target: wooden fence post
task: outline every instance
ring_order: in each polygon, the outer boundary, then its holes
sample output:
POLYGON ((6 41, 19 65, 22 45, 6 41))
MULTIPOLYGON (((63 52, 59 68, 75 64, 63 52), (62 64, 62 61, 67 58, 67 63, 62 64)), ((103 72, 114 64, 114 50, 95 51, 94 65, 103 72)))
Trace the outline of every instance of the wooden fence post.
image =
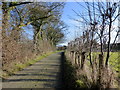
POLYGON ((85 68, 84 67, 85 57, 85 53, 87 52, 82 52, 81 57, 81 69, 85 68))
POLYGON ((80 54, 78 54, 78 64, 80 68, 80 63, 81 65, 80 60, 80 54))
POLYGON ((103 77, 102 76, 103 72, 102 74, 103 66, 103 55, 101 54, 99 54, 99 69, 98 78, 98 82, 99 88, 102 87, 102 79, 103 77))

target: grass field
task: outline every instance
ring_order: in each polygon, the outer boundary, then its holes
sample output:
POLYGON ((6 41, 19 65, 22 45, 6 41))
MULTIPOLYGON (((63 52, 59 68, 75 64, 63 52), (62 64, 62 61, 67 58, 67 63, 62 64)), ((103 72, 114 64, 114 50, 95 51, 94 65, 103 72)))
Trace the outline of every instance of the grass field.
MULTIPOLYGON (((112 68, 113 69, 116 71, 120 71, 120 52, 110 52, 109 63, 109 64, 112 68)), ((98 54, 100 54, 100 52, 92 52, 92 58, 98 57, 98 54)), ((105 61, 107 53, 108 52, 104 52, 104 61, 105 61)), ((88 58, 89 58, 89 57, 88 56, 88 58)))
POLYGON ((111 66, 112 68, 113 66, 113 69, 120 72, 120 52, 111 52, 110 55, 110 59, 109 63, 111 66))

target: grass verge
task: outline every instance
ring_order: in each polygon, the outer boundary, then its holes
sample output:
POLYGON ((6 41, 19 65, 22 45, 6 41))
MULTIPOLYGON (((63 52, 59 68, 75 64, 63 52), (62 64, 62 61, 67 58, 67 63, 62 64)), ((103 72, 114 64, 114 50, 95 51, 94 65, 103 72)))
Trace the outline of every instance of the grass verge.
POLYGON ((65 88, 69 90, 75 90, 79 89, 78 82, 77 83, 78 79, 77 81, 76 71, 76 67, 73 66, 66 56, 64 56, 64 62, 63 66, 64 64, 63 77, 63 88, 65 88))

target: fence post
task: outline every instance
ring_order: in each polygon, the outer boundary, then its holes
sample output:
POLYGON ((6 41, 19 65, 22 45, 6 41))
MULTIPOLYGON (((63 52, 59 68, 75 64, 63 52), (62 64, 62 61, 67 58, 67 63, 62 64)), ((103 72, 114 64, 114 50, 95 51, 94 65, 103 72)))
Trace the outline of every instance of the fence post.
POLYGON ((102 89, 102 77, 103 79, 102 75, 103 65, 103 55, 101 54, 99 54, 99 70, 98 77, 98 81, 99 89, 101 87, 102 89))
POLYGON ((84 67, 85 57, 85 52, 82 52, 81 57, 81 69, 85 68, 84 67))

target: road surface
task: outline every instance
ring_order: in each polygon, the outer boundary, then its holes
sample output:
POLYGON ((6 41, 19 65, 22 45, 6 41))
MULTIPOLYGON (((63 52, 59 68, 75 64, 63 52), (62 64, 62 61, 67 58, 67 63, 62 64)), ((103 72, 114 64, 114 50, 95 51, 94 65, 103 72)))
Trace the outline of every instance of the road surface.
POLYGON ((61 72, 62 60, 63 60, 61 54, 62 56, 63 52, 58 52, 60 53, 56 53, 49 56, 45 58, 30 66, 29 66, 21 71, 20 71, 6 79, 7 80, 4 80, 2 84, 2 88, 61 88, 62 86, 62 76, 61 72))

